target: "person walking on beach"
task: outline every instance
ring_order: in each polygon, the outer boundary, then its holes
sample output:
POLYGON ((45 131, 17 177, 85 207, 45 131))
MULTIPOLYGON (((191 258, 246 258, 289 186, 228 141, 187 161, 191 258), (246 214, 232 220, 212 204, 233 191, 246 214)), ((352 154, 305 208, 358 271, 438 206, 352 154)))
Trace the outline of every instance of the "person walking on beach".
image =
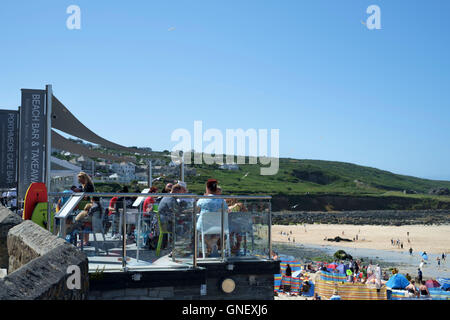
POLYGON ((418 278, 419 282, 422 282, 423 276, 422 271, 419 267, 418 272, 418 278))
POLYGON ((442 253, 442 259, 444 262, 446 258, 446 254, 444 253, 442 253))
POLYGON ((413 251, 412 247, 410 247, 409 252, 411 256, 413 252, 413 251))
POLYGON ((438 267, 440 267, 441 259, 440 261, 439 255, 436 260, 437 260, 438 267))

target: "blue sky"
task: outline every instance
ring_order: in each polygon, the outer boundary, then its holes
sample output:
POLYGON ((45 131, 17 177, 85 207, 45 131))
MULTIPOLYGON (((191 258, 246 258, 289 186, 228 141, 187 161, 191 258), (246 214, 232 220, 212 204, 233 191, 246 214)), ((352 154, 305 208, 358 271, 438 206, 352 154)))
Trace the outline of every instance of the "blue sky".
POLYGON ((193 130, 193 120, 202 120, 204 129, 271 128, 280 129, 280 156, 286 157, 345 161, 421 177, 450 180, 450 61, 449 57, 450 1, 383 1, 379 0, 313 1, 201 0, 179 1, 16 1, 0 2, 0 107, 15 108, 20 104, 20 88, 44 88, 47 83, 53 84, 54 94, 86 125, 101 136, 124 145, 150 146, 155 150, 171 149, 176 143, 170 141, 171 132, 179 127, 193 130), (368 30, 361 22, 367 20, 366 8, 373 3, 381 7, 381 30, 368 30), (81 7, 81 30, 68 30, 66 9, 71 3, 81 7))

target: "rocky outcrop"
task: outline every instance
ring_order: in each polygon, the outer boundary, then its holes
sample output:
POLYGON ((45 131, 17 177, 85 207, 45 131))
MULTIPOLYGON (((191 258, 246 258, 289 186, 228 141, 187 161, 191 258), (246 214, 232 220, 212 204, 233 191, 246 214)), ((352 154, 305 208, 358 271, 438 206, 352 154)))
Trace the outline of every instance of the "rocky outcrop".
POLYGON ((7 245, 7 236, 10 229, 19 224, 22 223, 22 219, 16 214, 12 212, 8 209, 1 205, 0 206, 0 268, 4 269, 8 269, 8 263, 9 259, 7 245))
POLYGON ((328 194, 314 194, 292 195, 277 194, 272 196, 272 211, 288 210, 317 211, 328 211, 332 210, 339 211, 370 210, 416 210, 439 209, 450 209, 450 201, 429 198, 390 196, 375 196, 328 194))
POLYGON ((435 189, 431 189, 429 192, 429 194, 434 195, 450 195, 450 190, 447 188, 439 188, 435 189))
POLYGON ((326 224, 343 224, 366 225, 395 225, 432 224, 450 224, 450 210, 416 210, 412 211, 400 210, 369 210, 367 211, 353 211, 331 212, 314 212, 308 211, 294 212, 274 212, 272 220, 273 224, 279 224, 283 225, 294 224, 311 224, 315 223, 326 224))

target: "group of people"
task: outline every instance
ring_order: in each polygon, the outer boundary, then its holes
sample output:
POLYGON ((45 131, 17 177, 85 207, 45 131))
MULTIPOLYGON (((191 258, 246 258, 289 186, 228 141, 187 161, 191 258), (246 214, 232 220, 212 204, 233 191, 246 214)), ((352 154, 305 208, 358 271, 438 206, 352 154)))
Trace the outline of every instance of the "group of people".
MULTIPOLYGON (((204 197, 198 200, 196 204, 197 212, 197 222, 196 226, 198 233, 203 232, 205 247, 205 256, 213 257, 218 256, 223 246, 220 237, 220 227, 221 219, 212 219, 216 231, 207 230, 211 221, 211 215, 223 211, 225 213, 224 220, 224 227, 227 231, 228 242, 232 254, 239 254, 244 235, 239 231, 241 226, 235 226, 227 220, 231 212, 247 212, 245 204, 237 199, 225 199, 212 197, 223 193, 216 179, 209 179, 206 183, 204 197)), ((115 192, 125 195, 112 197, 104 214, 99 197, 85 197, 79 205, 81 211, 74 217, 73 222, 68 221, 68 240, 73 243, 77 243, 76 234, 84 233, 82 241, 84 246, 89 246, 89 232, 92 232, 92 224, 93 218, 103 217, 107 232, 111 227, 111 235, 113 240, 118 240, 124 236, 135 241, 135 226, 127 223, 127 235, 123 234, 119 227, 120 223, 120 213, 124 206, 130 209, 135 198, 126 196, 129 187, 125 186, 115 192)), ((186 233, 190 232, 190 225, 183 220, 180 214, 184 209, 193 207, 194 199, 189 197, 157 196, 147 196, 142 204, 143 218, 148 234, 146 243, 150 249, 155 249, 160 231, 164 229, 163 248, 172 246, 170 234, 177 227, 177 232, 186 233)), ((68 190, 63 191, 69 195, 59 198, 57 205, 57 210, 61 209, 70 197, 70 193, 84 192, 91 193, 95 192, 94 184, 90 176, 84 172, 79 172, 78 177, 79 186, 73 186, 68 190)), ((178 181, 179 182, 166 184, 161 193, 174 194, 188 194, 186 182, 178 181)), ((148 193, 158 193, 157 187, 152 187, 148 193)))

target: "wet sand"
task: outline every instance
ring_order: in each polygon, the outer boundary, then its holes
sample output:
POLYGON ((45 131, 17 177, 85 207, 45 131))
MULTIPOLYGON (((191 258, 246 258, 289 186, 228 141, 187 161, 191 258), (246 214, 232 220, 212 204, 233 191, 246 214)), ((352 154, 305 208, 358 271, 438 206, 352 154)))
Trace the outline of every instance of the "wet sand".
POLYGON ((272 226, 272 240, 277 242, 292 243, 295 238, 295 244, 302 244, 325 245, 329 246, 385 250, 400 252, 407 252, 411 246, 415 254, 424 251, 435 254, 450 253, 450 225, 414 225, 400 226, 346 225, 320 224, 308 224, 304 225, 293 225, 289 226, 279 225, 272 226), (333 242, 324 240, 325 237, 332 238, 338 236, 342 238, 352 239, 358 235, 358 240, 353 242, 333 242), (397 240, 398 239, 403 242, 403 249, 391 245, 391 239, 397 240), (280 235, 281 230, 290 235, 280 235), (406 235, 409 231, 409 237, 406 235))

